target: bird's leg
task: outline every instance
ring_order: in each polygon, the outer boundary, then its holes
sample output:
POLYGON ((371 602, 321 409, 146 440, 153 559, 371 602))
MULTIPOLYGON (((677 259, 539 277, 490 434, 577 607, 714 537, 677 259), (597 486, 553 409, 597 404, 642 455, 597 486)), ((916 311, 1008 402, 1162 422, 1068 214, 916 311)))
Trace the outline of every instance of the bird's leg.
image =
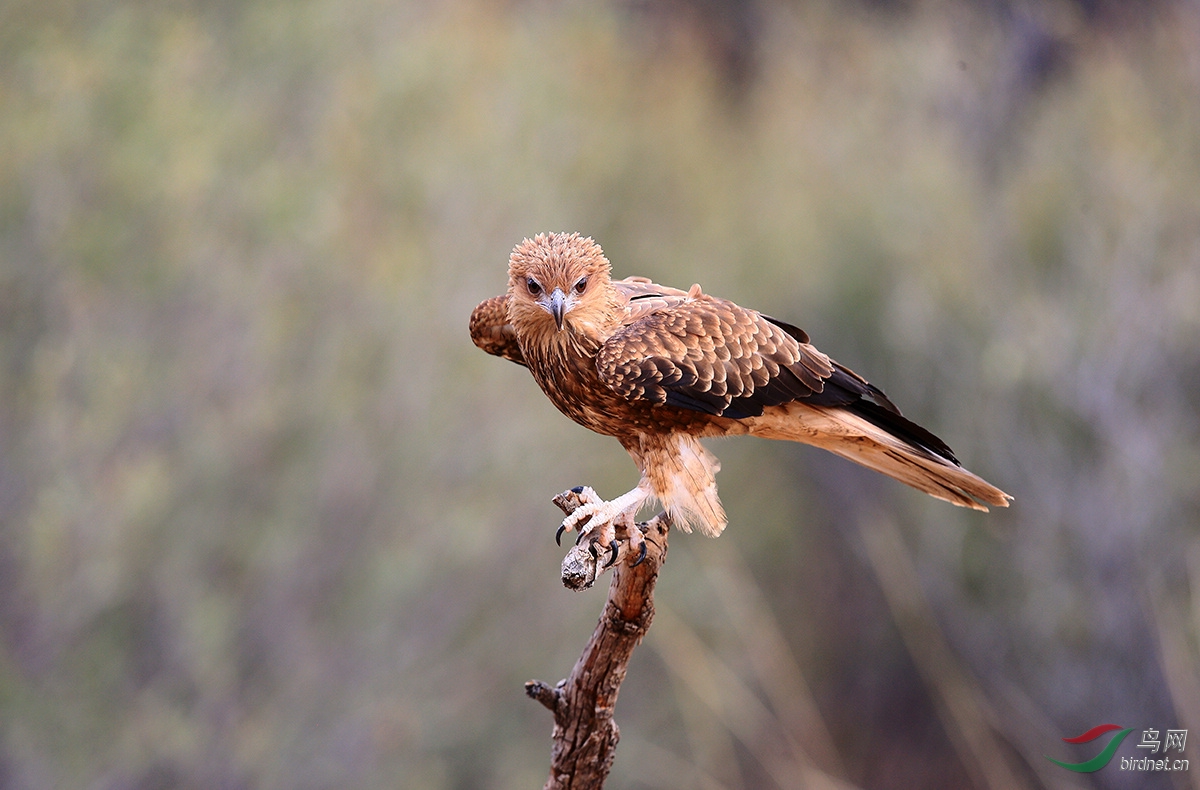
POLYGON ((611 557, 605 559, 604 568, 616 562, 619 538, 640 557, 644 540, 634 521, 637 512, 652 495, 648 482, 644 480, 632 490, 611 501, 602 500, 592 488, 585 486, 574 490, 583 503, 564 519, 559 529, 558 536, 564 531, 578 529, 580 533, 577 543, 585 538, 589 539, 593 553, 603 550, 611 553, 611 557))

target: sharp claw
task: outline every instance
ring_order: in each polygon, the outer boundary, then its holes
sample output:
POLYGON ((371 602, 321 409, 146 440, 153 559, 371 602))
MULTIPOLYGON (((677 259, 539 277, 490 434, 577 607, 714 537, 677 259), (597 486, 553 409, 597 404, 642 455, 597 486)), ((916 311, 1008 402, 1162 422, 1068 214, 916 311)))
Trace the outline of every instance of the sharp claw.
POLYGON ((585 533, 581 530, 579 534, 576 539, 575 544, 576 546, 581 542, 585 535, 585 533))
POLYGON ((582 495, 584 488, 583 484, 569 489, 576 494, 582 495))
POLYGON ((606 569, 610 567, 616 562, 618 555, 618 543, 615 539, 610 546, 611 552, 610 559, 604 564, 603 569, 606 569))
POLYGON ((598 554, 596 549, 595 544, 589 544, 589 552, 594 560, 598 560, 598 554))
POLYGON ((556 545, 561 546, 561 537, 566 528, 566 525, 560 525, 555 535, 556 545))
POLYGON ((641 548, 637 559, 632 563, 631 567, 635 567, 641 564, 646 558, 647 554, 647 550, 646 541, 642 541, 641 548))

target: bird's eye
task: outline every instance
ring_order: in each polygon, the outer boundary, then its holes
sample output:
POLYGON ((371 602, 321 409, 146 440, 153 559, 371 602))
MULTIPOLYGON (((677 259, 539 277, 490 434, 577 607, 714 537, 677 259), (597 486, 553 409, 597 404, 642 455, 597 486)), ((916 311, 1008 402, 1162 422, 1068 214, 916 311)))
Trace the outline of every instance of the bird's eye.
POLYGON ((526 285, 529 292, 532 296, 537 296, 541 293, 542 289, 541 285, 533 278, 529 277, 526 281, 526 285))
POLYGON ((587 285, 587 277, 584 277, 578 280, 574 286, 574 291, 578 294, 583 294, 586 289, 587 285))

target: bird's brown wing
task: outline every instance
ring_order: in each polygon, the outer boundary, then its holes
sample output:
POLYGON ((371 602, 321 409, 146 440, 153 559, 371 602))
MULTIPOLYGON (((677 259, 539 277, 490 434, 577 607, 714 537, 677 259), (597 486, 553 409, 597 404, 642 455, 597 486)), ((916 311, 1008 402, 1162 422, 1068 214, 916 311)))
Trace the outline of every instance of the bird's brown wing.
POLYGON ((812 346, 806 333, 792 325, 694 290, 694 295, 645 296, 646 301, 660 301, 664 304, 642 314, 632 312, 628 324, 611 336, 597 354, 597 369, 602 380, 617 393, 631 400, 643 400, 735 419, 759 417, 766 408, 798 401, 816 407, 845 409, 907 443, 957 464, 951 449, 932 433, 904 418, 882 391, 812 346))
POLYGON ((597 368, 603 382, 624 397, 740 420, 751 435, 813 444, 892 477, 933 496, 962 506, 986 510, 986 505, 1007 506, 1010 496, 962 467, 949 447, 932 433, 903 417, 881 390, 811 346, 805 333, 791 325, 703 294, 696 288, 684 298, 658 296, 645 299, 664 299, 668 304, 641 315, 632 314, 629 323, 610 337, 597 354, 597 368))
POLYGON ((640 315, 633 313, 628 324, 608 338, 597 355, 597 369, 602 380, 616 392, 632 401, 642 399, 719 416, 738 418, 760 415, 764 407, 820 394, 835 369, 828 357, 789 334, 785 328, 758 313, 701 293, 693 298, 672 294, 670 300, 647 295, 646 300, 663 301, 664 305, 640 315))
POLYGON ((483 301, 472 312, 469 323, 470 335, 475 345, 490 354, 500 356, 521 365, 526 365, 515 331, 508 322, 507 307, 508 295, 499 295, 483 301))

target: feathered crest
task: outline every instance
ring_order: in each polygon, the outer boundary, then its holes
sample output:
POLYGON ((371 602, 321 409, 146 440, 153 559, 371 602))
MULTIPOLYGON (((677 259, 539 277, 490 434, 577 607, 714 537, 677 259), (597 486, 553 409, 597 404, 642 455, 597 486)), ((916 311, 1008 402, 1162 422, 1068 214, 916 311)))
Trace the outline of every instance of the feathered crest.
POLYGON ((577 233, 541 233, 531 239, 526 238, 513 249, 510 257, 509 274, 512 279, 523 278, 536 271, 549 278, 559 276, 565 281, 577 275, 594 275, 600 273, 611 276, 611 265, 598 244, 591 237, 584 237, 577 233))

